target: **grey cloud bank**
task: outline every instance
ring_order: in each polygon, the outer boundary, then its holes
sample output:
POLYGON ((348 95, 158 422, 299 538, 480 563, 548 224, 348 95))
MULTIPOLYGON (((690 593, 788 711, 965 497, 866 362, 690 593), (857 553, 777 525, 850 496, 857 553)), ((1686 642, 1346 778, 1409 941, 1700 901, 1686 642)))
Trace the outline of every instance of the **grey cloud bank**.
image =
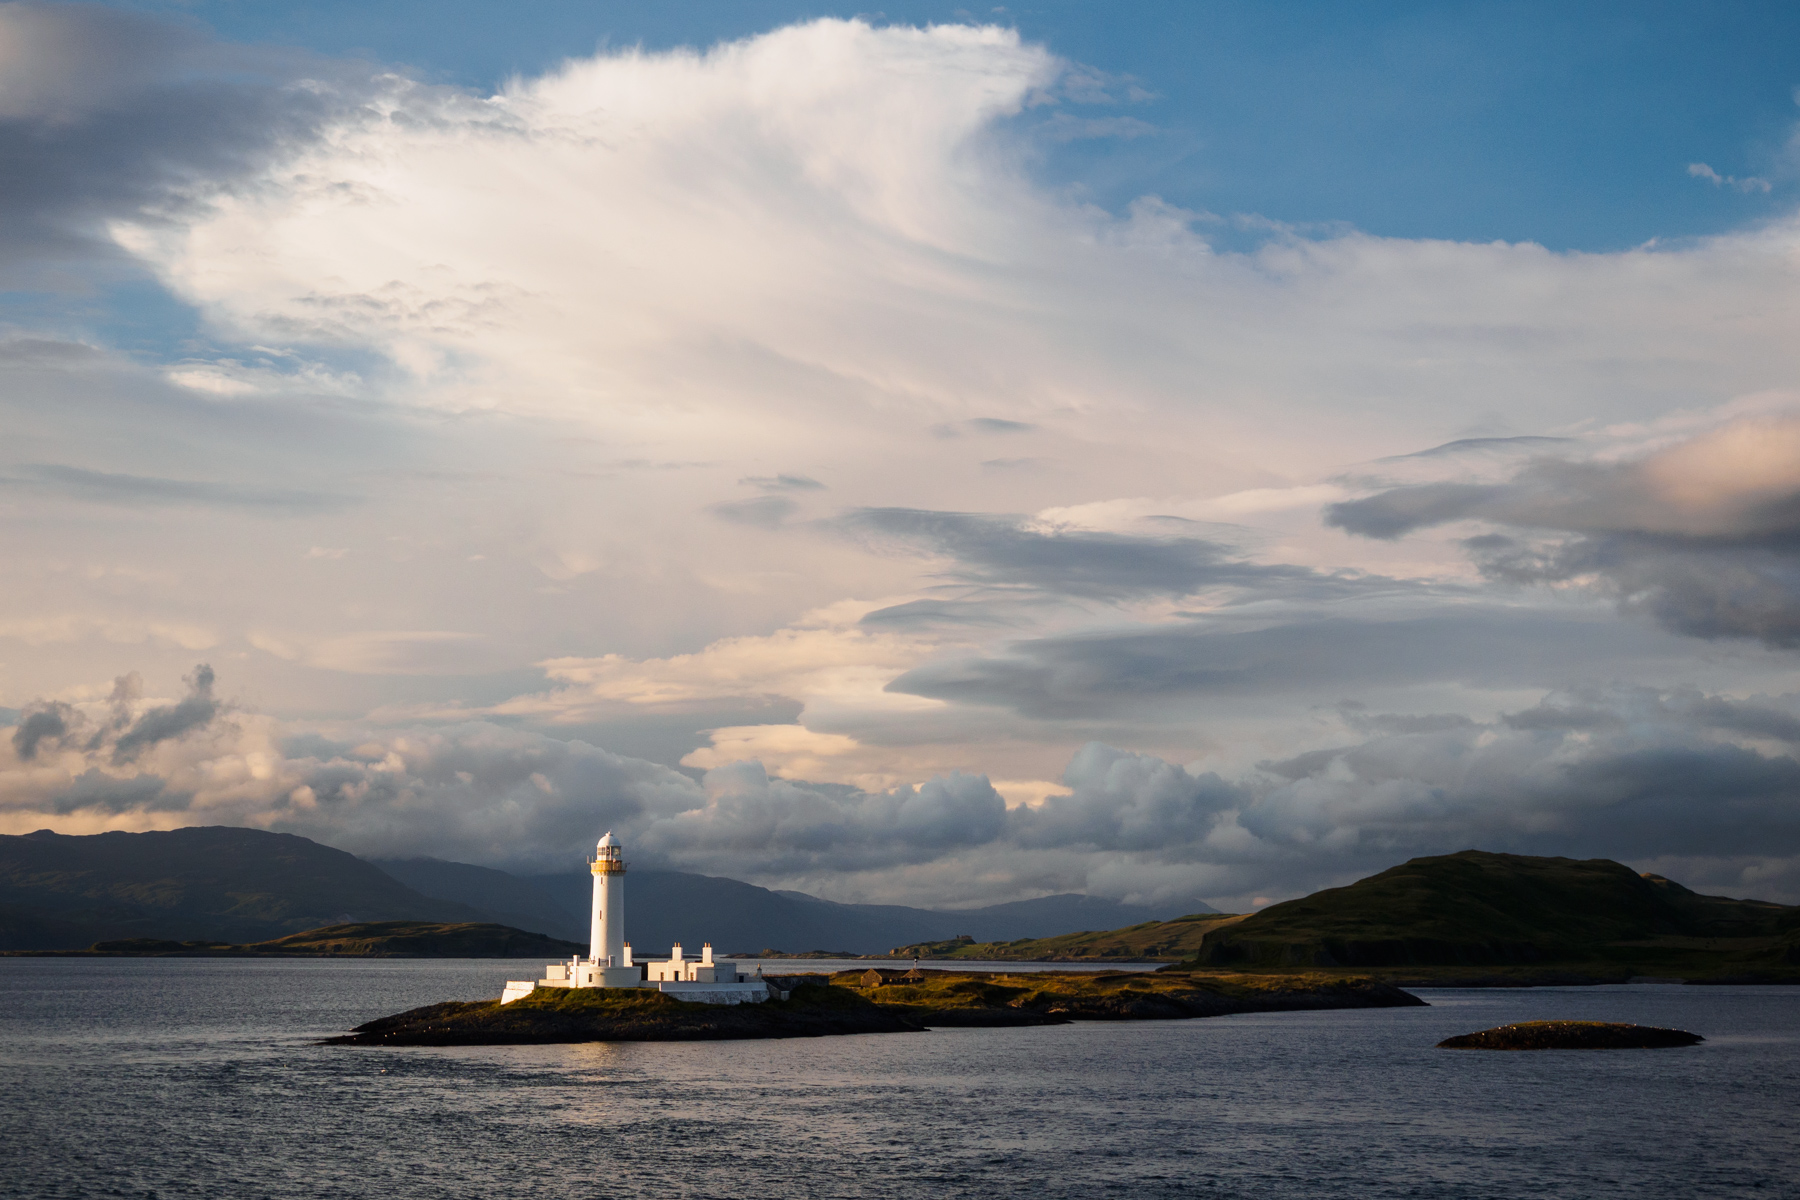
POLYGON ((0 4, 0 159, 8 163, 0 183, 0 266, 18 282, 45 283, 44 268, 68 257, 120 258, 107 224, 115 218, 174 218, 191 202, 196 183, 244 179, 298 139, 313 136, 341 103, 327 89, 294 86, 311 73, 336 71, 346 82, 351 74, 299 54, 222 45, 193 28, 96 4, 0 4))
POLYGON ((1157 595, 1183 597, 1211 587, 1233 587, 1317 598, 1396 586, 1391 580, 1368 580, 1354 574, 1320 572, 1303 567, 1248 562, 1228 547, 1199 538, 1138 536, 1101 531, 1042 528, 1025 518, 1000 514, 944 512, 914 509, 863 509, 841 518, 840 528, 881 542, 886 541, 954 560, 939 575, 948 581, 982 587, 1025 588, 1083 598, 1124 600, 1157 595))
POLYGON ((1646 651, 1653 640, 1612 628, 1603 618, 1581 613, 1548 614, 1469 604, 1457 611, 1373 620, 1323 618, 1272 622, 1268 628, 1237 630, 1200 622, 1016 641, 1001 655, 938 662, 903 674, 887 685, 893 691, 967 703, 1006 706, 1039 718, 1094 716, 1163 705, 1180 698, 1240 698, 1283 693, 1358 692, 1378 687, 1479 678, 1488 688, 1556 687, 1602 666, 1633 641, 1646 651))

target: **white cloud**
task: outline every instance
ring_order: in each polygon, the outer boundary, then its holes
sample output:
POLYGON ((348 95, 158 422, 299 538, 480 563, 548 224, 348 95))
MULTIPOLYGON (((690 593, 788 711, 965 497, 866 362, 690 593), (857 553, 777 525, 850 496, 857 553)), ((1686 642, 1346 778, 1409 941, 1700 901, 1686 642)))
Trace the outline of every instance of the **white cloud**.
POLYGON ((808 615, 793 627, 765 636, 722 639, 693 654, 648 661, 632 661, 620 656, 551 659, 541 664, 552 681, 566 686, 542 697, 522 697, 497 711, 510 714, 567 709, 592 701, 617 701, 640 706, 675 706, 726 699, 754 699, 769 695, 834 697, 844 702, 878 696, 888 680, 932 651, 934 645, 899 634, 865 628, 858 620, 879 605, 847 601, 808 615))
POLYGON ((1686 169, 1689 176, 1706 180, 1716 187, 1729 187, 1737 191, 1749 193, 1754 192, 1767 193, 1772 190, 1772 184, 1766 179, 1754 176, 1741 178, 1722 175, 1705 163, 1690 163, 1686 169))
POLYGON ((214 197, 208 216, 161 231, 120 226, 120 236, 209 314, 252 337, 373 348, 418 374, 422 386, 398 392, 422 404, 568 414, 644 446, 739 459, 780 446, 797 465, 882 448, 915 465, 942 448, 893 440, 905 427, 968 416, 1030 421, 1122 458, 1098 474, 1173 474, 1172 445, 1185 445, 1228 491, 1314 476, 1344 462, 1409 449, 1468 414, 1500 410, 1538 429, 1729 397, 1794 361, 1766 335, 1793 312, 1791 229, 1611 255, 1551 254, 1536 246, 1281 236, 1251 256, 1215 254, 1181 211, 1146 203, 1124 219, 1056 202, 1031 188, 1000 124, 1063 66, 1008 31, 954 27, 913 30, 825 20, 695 54, 625 53, 584 60, 485 100, 396 80, 384 96, 252 186, 214 197), (1772 308, 1733 305, 1747 288, 1772 308), (1743 314, 1697 324, 1698 310, 1743 314))

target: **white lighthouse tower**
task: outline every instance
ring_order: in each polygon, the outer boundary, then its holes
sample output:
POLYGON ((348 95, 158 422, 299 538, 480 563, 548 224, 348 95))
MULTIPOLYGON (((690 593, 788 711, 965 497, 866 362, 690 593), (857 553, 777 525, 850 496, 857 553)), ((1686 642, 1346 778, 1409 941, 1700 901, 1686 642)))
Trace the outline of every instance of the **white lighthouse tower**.
POLYGON ((704 944, 699 960, 686 958, 679 943, 673 946, 668 960, 634 964, 630 946, 624 939, 624 879, 627 867, 619 841, 610 830, 600 838, 593 857, 588 860, 593 878, 589 955, 547 965, 542 980, 508 980, 500 1002, 510 1003, 543 988, 654 988, 682 1000, 701 1003, 728 1004, 761 1002, 769 997, 768 987, 760 980, 746 980, 731 962, 715 962, 711 943, 704 944))
MULTIPOLYGON (((622 846, 609 830, 598 842, 594 856, 588 860, 593 878, 589 957, 572 959, 567 966, 567 987, 635 987, 643 978, 643 968, 632 963, 630 950, 624 941, 624 878, 626 870, 622 846)), ((553 970, 548 978, 554 979, 556 974, 553 970)))
POLYGON ((593 877, 590 960, 603 967, 622 967, 630 965, 625 957, 624 936, 624 877, 627 867, 622 856, 622 847, 609 830, 598 842, 595 855, 589 862, 593 877))

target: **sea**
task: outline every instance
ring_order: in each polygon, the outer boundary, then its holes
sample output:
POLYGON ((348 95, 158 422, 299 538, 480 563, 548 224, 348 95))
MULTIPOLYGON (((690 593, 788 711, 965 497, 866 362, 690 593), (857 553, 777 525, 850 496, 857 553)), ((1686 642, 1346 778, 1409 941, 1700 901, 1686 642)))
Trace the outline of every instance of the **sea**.
MULTIPOLYGON (((1485 1197, 1800 1197, 1800 988, 1660 986, 1417 991, 1430 1007, 757 1041, 450 1048, 323 1046, 321 1040, 374 1017, 441 1000, 487 998, 542 964, 487 960, 296 960, 0 958, 0 1197, 434 1198, 741 1197, 1485 1197), (1438 1040, 1515 1020, 1601 1019, 1680 1027, 1704 1034, 1704 1045, 1679 1050, 1500 1052, 1435 1050, 1438 1040)), ((834 964, 769 964, 772 971, 834 964)))

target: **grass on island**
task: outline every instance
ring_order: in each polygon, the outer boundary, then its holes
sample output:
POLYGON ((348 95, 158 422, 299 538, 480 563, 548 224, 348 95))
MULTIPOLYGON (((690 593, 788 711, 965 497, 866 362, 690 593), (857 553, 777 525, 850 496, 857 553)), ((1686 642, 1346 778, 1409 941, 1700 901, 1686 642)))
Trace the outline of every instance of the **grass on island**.
POLYGON ((1170 1019, 1269 1009, 1408 1005, 1419 1003, 1416 998, 1367 978, 1314 973, 1277 976, 1214 972, 1203 976, 1156 972, 1069 972, 979 973, 922 969, 903 972, 871 969, 836 973, 829 978, 835 987, 852 991, 876 1004, 905 1011, 928 1024, 990 1024, 996 1016, 1015 1014, 1023 1024, 1028 1015, 1050 1019, 1170 1019))
POLYGON ((1196 914, 1165 921, 1146 922, 1112 931, 1085 931, 1049 937, 1020 939, 1002 942, 977 942, 967 937, 895 947, 889 957, 904 959, 1067 962, 1118 961, 1163 961, 1174 962, 1195 956, 1207 931, 1245 919, 1233 914, 1196 914))
POLYGON ((922 1027, 898 1012, 875 1005, 851 991, 821 983, 795 985, 787 999, 752 1004, 718 1005, 685 1002, 653 988, 541 988, 505 1006, 497 1000, 439 1003, 363 1024, 348 1035, 327 1040, 339 1044, 431 1045, 568 1043, 590 1041, 706 1040, 916 1031, 922 1027))
MULTIPOLYGON (((654 988, 590 988, 540 987, 524 997, 503 1006, 496 1000, 485 1003, 497 1009, 516 1013, 539 1012, 570 1014, 638 1015, 667 1012, 720 1012, 722 1006, 681 1000, 654 988)), ((786 1010, 834 1010, 847 1013, 865 1007, 865 1003, 854 990, 830 986, 825 976, 790 978, 790 998, 724 1008, 770 1012, 786 1010)))

